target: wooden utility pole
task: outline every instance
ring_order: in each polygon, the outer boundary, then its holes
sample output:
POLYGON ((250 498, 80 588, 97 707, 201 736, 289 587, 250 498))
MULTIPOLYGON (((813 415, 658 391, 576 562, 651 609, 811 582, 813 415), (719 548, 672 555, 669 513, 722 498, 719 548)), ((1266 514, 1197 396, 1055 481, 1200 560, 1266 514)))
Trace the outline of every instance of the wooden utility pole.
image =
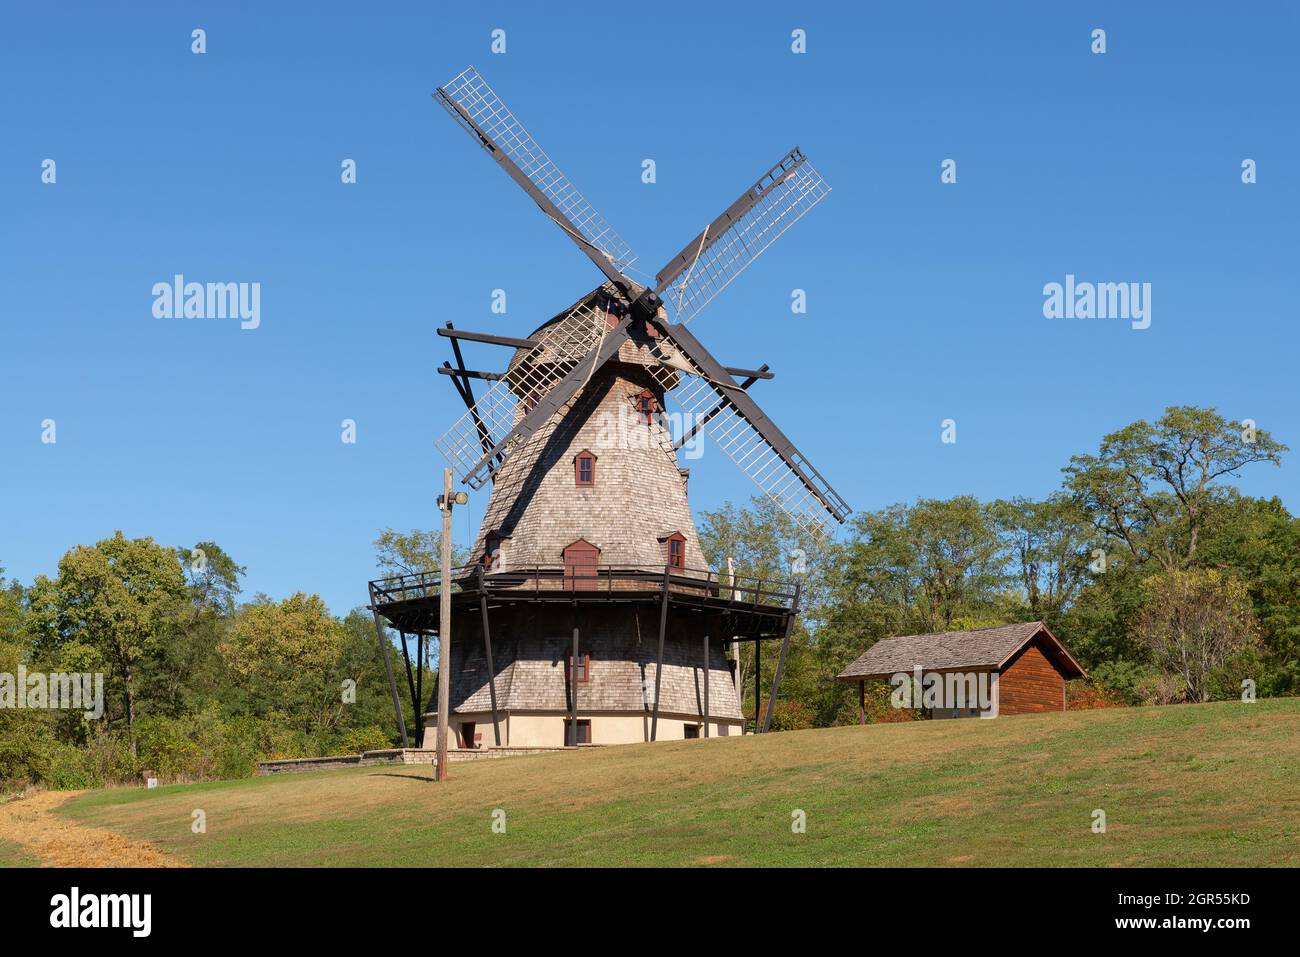
POLYGON ((439 665, 437 686, 438 708, 436 735, 436 758, 435 779, 440 782, 447 780, 447 746, 449 711, 451 619, 451 549, 452 527, 452 469, 444 469, 444 488, 439 503, 442 514, 441 553, 441 577, 439 593, 440 614, 439 635, 439 665))
MULTIPOLYGON (((741 670, 740 645, 733 634, 730 644, 731 658, 734 664, 733 681, 737 696, 738 703, 743 703, 742 675, 741 670)), ((727 568, 729 592, 729 600, 736 601, 735 572, 733 556, 727 555, 727 568)), ((742 737, 744 733, 744 722, 742 713, 741 730, 742 737)))

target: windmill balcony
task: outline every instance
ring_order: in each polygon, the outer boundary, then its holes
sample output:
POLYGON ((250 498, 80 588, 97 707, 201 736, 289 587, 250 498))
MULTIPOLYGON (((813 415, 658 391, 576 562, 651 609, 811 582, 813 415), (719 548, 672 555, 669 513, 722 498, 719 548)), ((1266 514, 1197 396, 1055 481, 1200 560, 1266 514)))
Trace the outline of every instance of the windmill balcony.
MULTIPOLYGON (((665 600, 674 606, 692 606, 702 611, 726 612, 752 620, 757 630, 767 631, 771 624, 792 615, 799 589, 797 582, 738 574, 731 578, 708 569, 673 568, 662 566, 518 566, 502 571, 489 571, 477 563, 451 569, 451 597, 453 610, 478 606, 483 597, 496 604, 540 603, 657 603, 665 600)), ((436 631, 441 580, 438 571, 423 571, 370 581, 371 606, 397 628, 409 632, 436 631)))
MULTIPOLYGON (((501 571, 488 571, 476 563, 451 569, 452 594, 486 592, 490 597, 502 593, 517 594, 521 592, 548 593, 588 592, 594 598, 634 592, 660 595, 665 588, 673 593, 724 599, 742 604, 790 608, 795 596, 796 584, 792 581, 743 575, 728 578, 709 569, 680 569, 663 566, 628 566, 598 565, 579 568, 535 565, 501 571)), ((381 605, 421 598, 438 598, 442 578, 438 571, 423 571, 375 580, 370 583, 372 593, 381 605)))

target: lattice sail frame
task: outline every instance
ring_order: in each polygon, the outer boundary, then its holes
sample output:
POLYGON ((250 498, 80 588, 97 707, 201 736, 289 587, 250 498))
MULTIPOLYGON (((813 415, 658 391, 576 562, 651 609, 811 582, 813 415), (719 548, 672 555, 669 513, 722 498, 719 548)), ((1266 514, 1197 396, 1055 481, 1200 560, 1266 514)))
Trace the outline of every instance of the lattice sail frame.
MULTIPOLYGON (((783 178, 735 222, 678 276, 674 276, 662 286, 663 298, 672 305, 675 321, 686 324, 754 261, 784 232, 831 192, 831 188, 811 164, 805 160, 796 167, 783 174, 783 178)), ((754 189, 764 188, 761 180, 754 189)))
MULTIPOLYGON (((528 412, 527 398, 536 401, 581 362, 593 355, 607 328, 607 308, 601 298, 589 298, 575 307, 553 327, 547 329, 543 341, 524 355, 516 357, 503 377, 493 383, 477 400, 435 443, 457 474, 473 488, 480 489, 491 478, 488 471, 471 478, 471 472, 485 454, 484 439, 489 448, 499 444, 528 412)), ((502 463, 522 443, 517 440, 499 451, 502 463)))
POLYGON ((679 414, 683 433, 703 422, 702 429, 753 482, 799 526, 819 538, 827 532, 826 518, 830 516, 841 522, 852 510, 801 453, 794 453, 795 462, 816 487, 816 494, 737 409, 725 399, 725 395, 680 350, 673 348, 676 367, 658 366, 650 369, 679 414), (679 367, 682 362, 695 371, 689 374, 679 367))
MULTIPOLYGON (((438 90, 459 105, 502 150, 524 174, 563 214, 586 242, 602 251, 618 271, 623 272, 637 257, 630 247, 559 169, 476 70, 470 66, 438 90)), ((476 133, 455 110, 442 103, 451 115, 473 138, 487 149, 476 133)))

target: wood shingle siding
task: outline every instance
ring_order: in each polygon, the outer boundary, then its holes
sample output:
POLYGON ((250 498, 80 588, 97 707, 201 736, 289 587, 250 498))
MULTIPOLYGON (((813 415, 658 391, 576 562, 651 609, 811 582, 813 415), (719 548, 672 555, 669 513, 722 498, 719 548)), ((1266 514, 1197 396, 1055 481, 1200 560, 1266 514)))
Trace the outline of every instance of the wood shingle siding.
POLYGON ((1060 711, 1064 709, 1065 679, 1044 653, 1037 639, 1016 653, 1002 669, 999 679, 999 711, 1008 714, 1060 711))
POLYGON ((534 435, 525 448, 516 451, 497 473, 474 555, 484 553, 486 532, 493 531, 507 538, 505 569, 559 566, 564 548, 581 538, 600 548, 601 563, 623 567, 662 567, 666 561, 657 534, 665 528, 681 531, 688 556, 703 555, 687 501, 686 483, 672 451, 672 436, 660 421, 647 425, 637 417, 632 401, 654 379, 643 367, 618 363, 600 371, 571 407, 534 435), (573 461, 585 449, 597 456, 598 478, 593 485, 575 485, 573 461))
MULTIPOLYGON (((567 711, 569 686, 565 666, 571 651, 572 629, 568 612, 551 621, 552 614, 501 610, 494 614, 493 635, 498 707, 506 711, 567 711)), ((581 651, 590 655, 588 680, 579 685, 579 714, 591 711, 643 711, 642 681, 652 704, 657 648, 657 610, 639 609, 639 617, 626 607, 598 607, 583 612, 581 651)), ((682 714, 702 713, 702 642, 692 623, 672 617, 665 641, 664 673, 661 688, 661 711, 682 714)), ((452 644, 452 679, 450 702, 452 712, 477 713, 491 708, 481 629, 467 619, 452 644)), ((710 647, 709 678, 709 711, 715 719, 741 719, 735 685, 719 644, 710 647)))

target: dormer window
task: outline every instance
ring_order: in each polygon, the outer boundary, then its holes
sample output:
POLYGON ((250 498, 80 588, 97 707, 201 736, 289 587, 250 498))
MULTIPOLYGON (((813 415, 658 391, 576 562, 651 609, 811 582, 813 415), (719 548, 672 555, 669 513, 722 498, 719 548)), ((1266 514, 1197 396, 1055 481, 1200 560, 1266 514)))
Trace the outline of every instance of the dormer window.
POLYGON ((654 414, 657 409, 657 403, 654 395, 650 390, 646 389, 639 394, 636 399, 638 414, 643 420, 645 424, 653 424, 654 418, 654 414))
POLYGON ((509 539, 494 531, 487 535, 485 543, 485 550, 481 558, 481 562, 485 572, 496 572, 504 570, 503 544, 509 539))
POLYGON ((579 487, 589 487, 595 485, 596 456, 588 450, 584 449, 574 457, 575 475, 575 485, 579 487))
POLYGON ((681 569, 686 568, 685 557, 685 536, 679 531, 664 534, 660 539, 664 546, 664 556, 666 564, 672 568, 681 569))

